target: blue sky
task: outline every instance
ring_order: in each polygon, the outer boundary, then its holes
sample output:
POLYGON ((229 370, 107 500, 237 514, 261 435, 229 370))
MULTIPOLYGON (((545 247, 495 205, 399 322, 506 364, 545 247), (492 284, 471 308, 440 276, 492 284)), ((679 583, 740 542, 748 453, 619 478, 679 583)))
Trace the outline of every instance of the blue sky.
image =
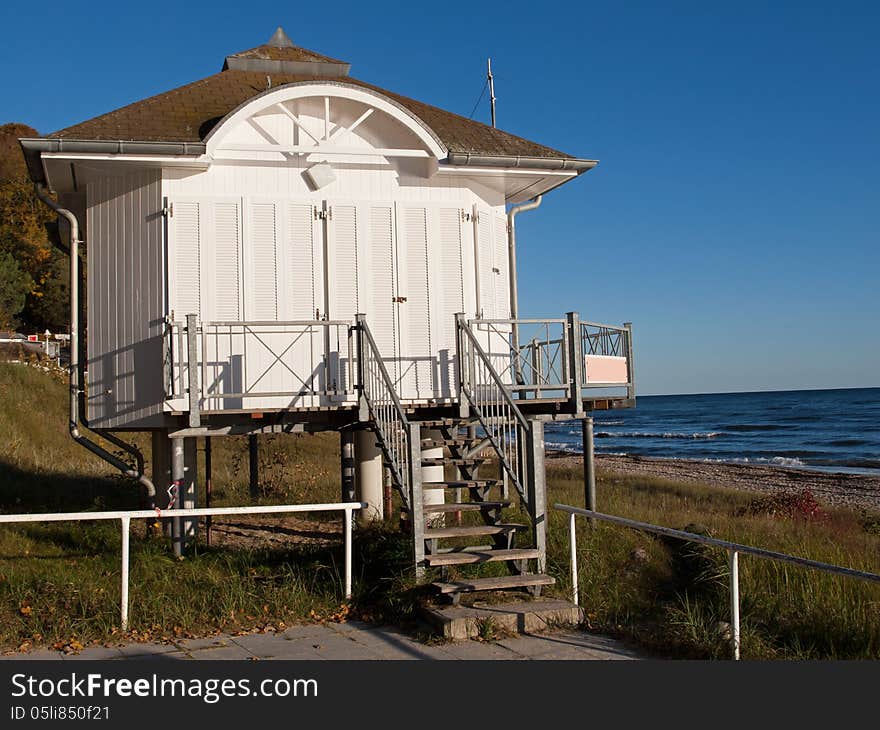
MULTIPOLYGON (((523 316, 556 316, 573 308, 592 320, 635 323, 638 386, 641 394, 833 387, 880 386, 880 43, 880 3, 511 3, 447 2, 433 5, 337 2, 329 4, 182 2, 172 6, 90 2, 87 14, 53 0, 29 6, 4 4, 0 122, 22 121, 46 133, 218 71, 225 54, 260 45, 280 23, 299 45, 353 62, 352 75, 466 115, 481 93, 486 55, 494 58, 499 127, 575 155, 600 159, 599 167, 547 196, 541 210, 519 217, 520 302, 523 316)), ((475 116, 488 121, 485 99, 475 116)))

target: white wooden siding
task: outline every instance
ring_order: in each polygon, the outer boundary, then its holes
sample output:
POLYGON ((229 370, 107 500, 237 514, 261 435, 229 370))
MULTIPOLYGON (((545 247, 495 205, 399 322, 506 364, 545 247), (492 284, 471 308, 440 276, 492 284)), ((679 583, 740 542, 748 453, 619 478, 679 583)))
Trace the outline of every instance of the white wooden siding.
POLYGON ((86 191, 87 309, 86 343, 87 353, 88 415, 91 425, 101 428, 153 423, 162 412, 164 399, 162 340, 165 284, 160 173, 156 171, 144 171, 124 176, 107 177, 88 183, 86 191))

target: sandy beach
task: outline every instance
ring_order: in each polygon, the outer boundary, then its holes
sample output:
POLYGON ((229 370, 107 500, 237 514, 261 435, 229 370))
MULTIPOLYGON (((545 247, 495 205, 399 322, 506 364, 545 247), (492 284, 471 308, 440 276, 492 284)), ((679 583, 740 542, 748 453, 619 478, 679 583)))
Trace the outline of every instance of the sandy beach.
MULTIPOLYGON (((808 488, 819 501, 832 505, 880 510, 880 477, 855 474, 843 474, 770 466, 664 459, 634 456, 619 456, 597 455, 596 460, 598 470, 628 475, 639 475, 748 491, 759 493, 798 492, 808 488)), ((581 466, 581 456, 547 450, 549 464, 581 466)))

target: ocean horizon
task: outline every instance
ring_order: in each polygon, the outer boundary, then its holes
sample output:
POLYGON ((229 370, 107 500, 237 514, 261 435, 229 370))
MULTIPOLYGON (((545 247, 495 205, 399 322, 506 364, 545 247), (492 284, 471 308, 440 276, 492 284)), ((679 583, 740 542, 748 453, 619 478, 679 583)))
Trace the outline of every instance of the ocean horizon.
MULTIPOLYGON (((595 453, 725 463, 770 465, 830 472, 880 475, 880 387, 871 387, 637 396, 637 408, 594 412, 595 453)), ((574 453, 582 453, 581 425, 575 421, 547 424, 545 441, 547 448, 574 453)))

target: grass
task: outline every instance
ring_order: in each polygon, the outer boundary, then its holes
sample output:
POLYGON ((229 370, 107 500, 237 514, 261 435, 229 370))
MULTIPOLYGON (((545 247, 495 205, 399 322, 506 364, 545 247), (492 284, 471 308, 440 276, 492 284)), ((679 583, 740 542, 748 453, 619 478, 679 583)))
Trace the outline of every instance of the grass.
MULTIPOLYGON (((410 540, 390 522, 359 530, 355 545, 355 597, 346 604, 340 590, 341 548, 288 543, 279 548, 198 548, 180 562, 171 558, 164 538, 148 538, 141 527, 132 529, 131 639, 159 639, 231 631, 264 630, 310 620, 336 620, 352 615, 399 624, 408 623, 427 594, 409 570, 410 540)), ((729 620, 726 556, 718 550, 682 550, 680 545, 620 527, 579 521, 580 593, 590 627, 627 638, 670 657, 728 657, 729 620)), ((0 529, 0 647, 51 645, 72 647, 122 638, 118 626, 120 536, 116 523, 61 523, 53 525, 17 525, 0 529)), ((71 441, 66 431, 66 387, 62 377, 25 366, 0 362, 0 511, 9 512, 135 508, 139 491, 130 481, 108 475, 107 466, 71 441)), ((676 528, 702 529, 718 537, 880 573, 880 517, 841 509, 827 509, 824 519, 795 519, 747 513, 755 495, 652 479, 599 473, 598 496, 600 510, 676 528)), ((880 586, 744 556, 740 560, 744 658, 880 658, 880 586)), ((263 503, 336 501, 339 496, 337 437, 329 434, 263 437, 260 450, 263 503)), ((246 439, 214 439, 215 504, 248 504, 246 439)), ((559 581, 550 593, 569 596, 567 516, 551 510, 547 568, 559 581)), ((550 465, 548 503, 583 504, 581 471, 550 465)), ((504 573, 503 564, 459 568, 462 575, 504 573)), ((528 522, 513 508, 504 519, 528 522)), ((148 441, 139 439, 149 457, 148 441)))

